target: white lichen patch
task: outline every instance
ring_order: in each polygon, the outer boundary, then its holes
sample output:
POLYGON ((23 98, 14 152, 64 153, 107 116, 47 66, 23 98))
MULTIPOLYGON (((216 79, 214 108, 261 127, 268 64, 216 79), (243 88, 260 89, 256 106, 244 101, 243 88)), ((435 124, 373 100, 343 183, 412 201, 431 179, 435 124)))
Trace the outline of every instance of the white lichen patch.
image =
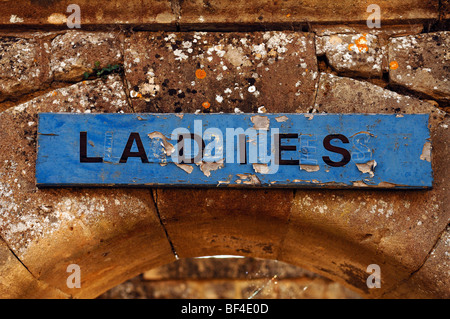
MULTIPOLYGON (((115 65, 121 62, 122 56, 119 42, 115 33, 109 32, 89 32, 69 31, 61 35, 56 36, 51 43, 52 57, 50 61, 50 68, 53 73, 56 80, 67 81, 81 80, 85 72, 92 73, 94 68, 104 68, 108 65, 115 65)), ((133 56, 133 61, 139 60, 139 56, 133 56)))
POLYGON ((0 101, 8 97, 39 90, 42 85, 50 81, 52 76, 47 63, 41 63, 48 58, 50 53, 44 49, 47 42, 41 43, 37 37, 25 38, 2 37, 0 43, 0 101))
POLYGON ((24 19, 19 17, 16 15, 11 15, 10 18, 9 22, 12 23, 23 23, 24 21, 24 19))
POLYGON ((326 55, 329 62, 338 72, 351 72, 355 74, 365 75, 374 75, 378 76, 382 74, 382 69, 383 59, 386 59, 387 53, 385 47, 380 45, 379 41, 377 36, 372 34, 339 34, 334 35, 319 37, 316 42, 316 51, 318 55, 326 55))

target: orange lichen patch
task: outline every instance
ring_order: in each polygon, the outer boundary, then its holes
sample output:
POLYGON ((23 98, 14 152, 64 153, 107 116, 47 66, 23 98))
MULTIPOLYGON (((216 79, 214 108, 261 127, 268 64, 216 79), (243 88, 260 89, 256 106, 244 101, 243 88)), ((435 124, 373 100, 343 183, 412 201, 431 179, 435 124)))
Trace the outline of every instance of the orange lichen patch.
POLYGON ((207 102, 203 102, 202 104, 203 108, 208 109, 209 109, 211 105, 210 104, 210 103, 206 101, 207 102))
POLYGON ((195 73, 196 77, 199 79, 204 79, 206 77, 206 73, 205 71, 201 69, 197 69, 195 73))
POLYGON ((356 40, 354 44, 353 43, 348 46, 348 48, 350 51, 354 50, 354 46, 356 46, 355 52, 356 52, 356 48, 359 52, 368 52, 368 49, 367 40, 365 36, 366 34, 363 35, 356 40))
POLYGON ((360 45, 362 46, 358 46, 359 51, 362 52, 368 52, 368 46, 366 45, 360 45))
POLYGON ((55 91, 53 91, 52 94, 52 96, 56 96, 58 93, 55 91))
POLYGON ((289 18, 291 15, 290 13, 285 16, 289 18))
POLYGON ((362 45, 367 44, 367 40, 365 36, 364 35, 362 36, 355 41, 355 44, 358 45, 362 45))
POLYGON ((395 70, 399 67, 399 65, 397 61, 391 61, 389 64, 390 69, 395 70))
POLYGON ((137 96, 138 98, 142 98, 142 94, 140 93, 138 93, 137 96))

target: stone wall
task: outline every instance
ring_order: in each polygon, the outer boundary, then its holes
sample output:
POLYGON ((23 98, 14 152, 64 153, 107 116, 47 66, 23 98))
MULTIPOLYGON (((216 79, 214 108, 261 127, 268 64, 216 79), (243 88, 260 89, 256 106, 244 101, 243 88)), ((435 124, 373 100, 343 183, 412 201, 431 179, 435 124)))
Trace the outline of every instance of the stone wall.
POLYGON ((193 258, 181 259, 172 263, 145 272, 141 275, 133 278, 115 287, 97 298, 102 299, 166 299, 170 298, 207 299, 269 299, 273 298, 282 299, 318 299, 322 298, 335 299, 359 299, 359 295, 337 283, 309 271, 278 261, 257 259, 249 257, 240 258, 227 256, 208 258, 193 258))
POLYGON ((449 171, 447 167, 449 133, 450 65, 450 44, 447 1, 421 0, 381 2, 381 28, 367 28, 367 1, 284 1, 137 1, 96 3, 92 1, 81 1, 81 29, 68 29, 67 1, 0 1, 0 257, 0 297, 96 297, 113 286, 149 269, 182 258, 221 254, 240 255, 280 260, 300 266, 339 282, 365 297, 450 297, 449 256, 449 171), (38 189, 34 183, 38 112, 107 112, 120 113, 143 112, 215 112, 380 113, 396 114, 429 113, 433 152, 434 186, 429 190, 217 189, 38 189), (82 289, 68 288, 66 267, 75 263, 83 269, 82 289), (367 266, 374 263, 382 268, 382 289, 367 289, 367 266))

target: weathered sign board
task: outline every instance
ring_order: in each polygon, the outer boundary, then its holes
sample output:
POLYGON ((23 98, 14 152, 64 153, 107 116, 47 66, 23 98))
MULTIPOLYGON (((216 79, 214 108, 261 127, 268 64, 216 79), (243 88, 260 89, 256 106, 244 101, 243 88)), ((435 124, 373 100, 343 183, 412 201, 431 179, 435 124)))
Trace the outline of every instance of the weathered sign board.
POLYGON ((41 113, 39 117, 38 138, 38 154, 36 166, 36 181, 38 186, 178 186, 293 187, 336 187, 427 188, 432 186, 431 146, 427 114, 394 115, 376 114, 150 114, 89 114, 41 113))

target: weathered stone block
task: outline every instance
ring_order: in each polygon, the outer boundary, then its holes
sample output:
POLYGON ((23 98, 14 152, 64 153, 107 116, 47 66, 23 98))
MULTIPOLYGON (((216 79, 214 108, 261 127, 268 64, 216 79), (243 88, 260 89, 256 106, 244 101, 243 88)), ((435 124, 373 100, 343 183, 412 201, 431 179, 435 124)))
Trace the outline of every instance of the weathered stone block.
POLYGON ((389 78, 391 84, 406 88, 428 97, 445 102, 450 102, 450 33, 447 31, 392 38, 389 43, 389 59, 390 63, 389 78))
POLYGON ((84 73, 92 73, 94 68, 99 69, 105 68, 109 65, 122 65, 123 61, 121 51, 121 44, 118 33, 108 32, 86 32, 70 31, 62 35, 57 36, 52 40, 51 45, 52 55, 50 65, 51 70, 56 81, 81 81, 84 77, 84 73))
POLYGON ((429 113, 432 121, 434 121, 435 117, 440 119, 444 116, 443 112, 429 103, 409 96, 399 94, 364 81, 355 80, 350 78, 336 76, 326 73, 320 73, 320 78, 314 112, 341 113, 404 113, 429 113))
POLYGON ((191 32, 187 33, 138 33, 125 40, 125 72, 135 112, 256 112, 264 109, 268 112, 294 112, 301 107, 312 107, 318 72, 312 34, 291 32, 223 33, 212 33, 191 32))
POLYGON ((3 299, 40 298, 40 297, 57 299, 61 298, 64 299, 70 296, 56 289, 51 287, 45 283, 36 279, 21 263, 10 250, 4 241, 0 237, 0 298, 3 299))
MULTIPOLYGON (((147 269, 174 260, 173 254, 157 216, 150 190, 112 189, 37 189, 35 185, 35 171, 37 127, 37 112, 118 112, 129 111, 120 77, 109 76, 109 78, 81 83, 49 93, 24 104, 0 113, 0 164, 0 234, 14 253, 36 278, 72 296, 95 297, 115 285, 147 269), (81 289, 69 289, 65 282, 70 274, 66 270, 69 264, 78 264, 81 269, 81 289)), ((31 297, 27 292, 23 291, 24 296, 31 297)))
POLYGON ((421 297, 429 298, 450 299, 450 229, 449 225, 437 240, 436 243, 424 264, 407 280, 393 290, 392 295, 398 298, 409 298, 411 290, 415 290, 418 291, 421 297))
POLYGON ((50 42, 37 36, 28 38, 10 37, 2 36, 0 39, 0 102, 6 99, 42 89, 52 80, 52 74, 49 67, 50 51, 50 42))
POLYGON ((339 34, 327 36, 316 37, 316 53, 319 55, 325 55, 332 68, 342 75, 368 77, 376 77, 381 78, 383 73, 383 65, 386 65, 387 58, 386 49, 380 42, 376 35, 366 34, 339 34))
MULTIPOLYGON (((259 28, 278 26, 296 27, 310 23, 341 22, 347 23, 352 22, 364 24, 372 12, 367 12, 369 2, 360 0, 356 1, 352 0, 335 1, 331 0, 322 1, 310 0, 299 2, 294 0, 280 1, 267 0, 263 1, 246 0, 232 1, 211 0, 211 1, 194 0, 194 1, 181 1, 181 15, 179 22, 182 29, 193 30, 201 28, 216 29, 247 27, 251 26, 259 28)), ((439 2, 431 0, 422 1, 418 0, 398 0, 379 3, 382 23, 392 24, 396 22, 409 20, 416 21, 434 19, 438 19, 439 2)))
POLYGON ((101 2, 88 0, 79 0, 75 3, 70 0, 63 0, 47 2, 24 0, 4 0, 0 2, 0 11, 2 14, 0 17, 0 25, 19 26, 24 25, 41 25, 67 28, 67 20, 74 21, 71 16, 75 10, 67 8, 71 4, 76 4, 80 7, 81 28, 88 28, 94 25, 116 25, 120 24, 131 25, 140 25, 145 24, 147 28, 171 28, 175 29, 175 22, 176 18, 172 10, 172 2, 164 0, 130 0, 125 2, 120 0, 105 1, 101 2))
MULTIPOLYGON (((321 112, 344 113, 400 113, 429 113, 430 117, 431 142, 433 146, 432 164, 435 178, 432 190, 391 191, 387 190, 372 191, 304 190, 296 190, 288 232, 280 258, 305 267, 334 279, 341 278, 363 295, 389 297, 391 292, 402 280, 406 280, 425 261, 435 242, 436 238, 448 223, 450 213, 447 208, 449 206, 448 193, 450 179, 446 159, 448 153, 449 121, 444 112, 425 102, 411 98, 403 97, 368 83, 329 75, 321 74, 319 89, 315 108, 321 112), (366 280, 369 275, 366 271, 369 264, 378 264, 381 268, 382 278, 381 289, 367 289, 366 280)), ((440 288, 430 294, 441 295, 444 291, 440 288)), ((418 291, 410 292, 410 298, 414 294, 421 295, 418 291)))

